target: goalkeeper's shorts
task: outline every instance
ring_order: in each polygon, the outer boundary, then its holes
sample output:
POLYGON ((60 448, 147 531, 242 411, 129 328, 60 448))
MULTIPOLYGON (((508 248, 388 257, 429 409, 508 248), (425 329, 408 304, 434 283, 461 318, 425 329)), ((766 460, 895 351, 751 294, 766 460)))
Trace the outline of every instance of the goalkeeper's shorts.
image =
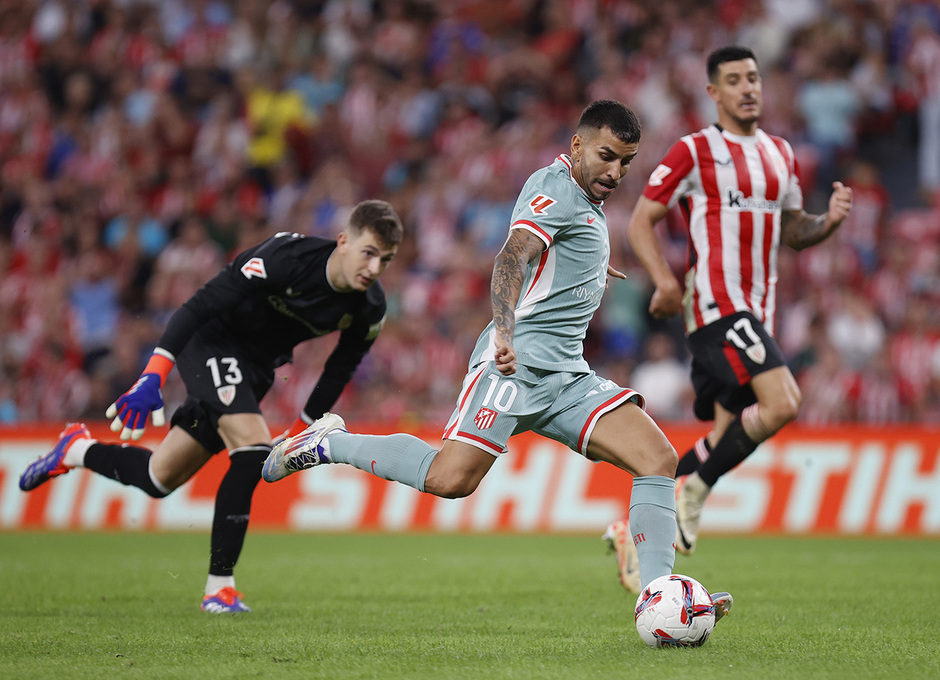
POLYGON ((218 452, 226 448, 217 432, 219 416, 227 414, 261 413, 260 402, 274 382, 274 371, 269 367, 261 366, 236 345, 214 341, 203 334, 196 334, 177 358, 177 368, 187 388, 187 398, 171 417, 171 426, 178 425, 184 429, 209 451, 218 452))

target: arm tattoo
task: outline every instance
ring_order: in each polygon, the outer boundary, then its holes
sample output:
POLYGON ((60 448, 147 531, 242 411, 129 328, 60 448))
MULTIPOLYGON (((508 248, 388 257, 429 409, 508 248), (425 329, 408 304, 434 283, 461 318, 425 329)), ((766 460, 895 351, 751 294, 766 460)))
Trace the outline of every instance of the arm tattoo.
POLYGON ((503 247, 496 257, 491 283, 491 301, 495 328, 497 333, 512 341, 515 322, 514 310, 522 290, 527 264, 540 255, 545 248, 544 242, 526 229, 513 229, 503 247))
POLYGON ((827 225, 826 215, 810 215, 803 211, 786 211, 782 214, 781 227, 781 240, 795 250, 801 250, 817 244, 829 236, 835 229, 837 225, 827 225))

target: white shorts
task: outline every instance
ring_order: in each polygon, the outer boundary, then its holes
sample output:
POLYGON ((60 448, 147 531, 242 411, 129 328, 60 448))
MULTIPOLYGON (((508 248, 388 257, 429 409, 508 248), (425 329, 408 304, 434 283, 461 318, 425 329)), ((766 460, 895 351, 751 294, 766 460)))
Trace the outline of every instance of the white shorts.
POLYGON ((507 442, 512 435, 529 431, 558 441, 585 456, 592 431, 601 416, 630 400, 643 408, 646 402, 640 394, 590 372, 586 373, 555 372, 518 365, 515 373, 509 376, 501 375, 493 362, 484 362, 472 368, 465 377, 457 405, 446 427, 442 438, 469 443, 496 456, 506 451, 507 442))

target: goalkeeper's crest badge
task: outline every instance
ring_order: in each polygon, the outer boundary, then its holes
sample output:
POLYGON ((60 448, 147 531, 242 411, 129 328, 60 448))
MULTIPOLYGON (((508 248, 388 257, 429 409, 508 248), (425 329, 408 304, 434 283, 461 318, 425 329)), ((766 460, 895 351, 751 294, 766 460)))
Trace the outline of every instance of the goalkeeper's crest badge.
POLYGON ((378 322, 369 326, 367 335, 365 339, 368 340, 374 340, 379 334, 383 328, 386 318, 384 315, 381 320, 378 322))
POLYGON ((217 394, 221 402, 226 406, 231 405, 236 395, 236 385, 225 385, 217 389, 217 394))

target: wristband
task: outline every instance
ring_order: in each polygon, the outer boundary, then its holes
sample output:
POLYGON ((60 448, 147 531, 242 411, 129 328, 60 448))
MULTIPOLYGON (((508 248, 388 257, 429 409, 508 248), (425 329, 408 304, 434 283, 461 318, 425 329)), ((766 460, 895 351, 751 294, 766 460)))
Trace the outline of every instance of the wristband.
POLYGON ((165 385, 167 378, 175 363, 175 357, 161 348, 157 347, 155 349, 142 373, 142 374, 153 373, 159 375, 161 388, 165 385))

